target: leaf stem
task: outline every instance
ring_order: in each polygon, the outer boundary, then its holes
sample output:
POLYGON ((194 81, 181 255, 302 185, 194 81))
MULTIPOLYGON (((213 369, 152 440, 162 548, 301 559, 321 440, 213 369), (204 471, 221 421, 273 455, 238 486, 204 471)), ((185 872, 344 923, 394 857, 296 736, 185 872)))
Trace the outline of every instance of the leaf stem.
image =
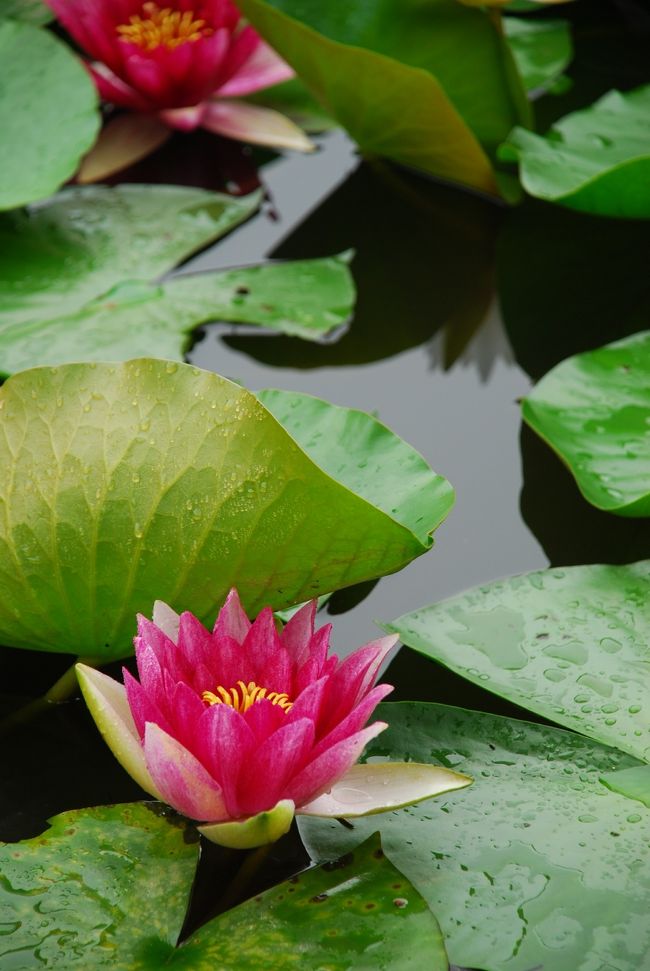
MULTIPOLYGON (((74 662, 48 690, 45 694, 41 696, 12 712, 0 721, 0 737, 7 735, 16 728, 29 722, 50 709, 52 705, 62 704, 70 699, 78 687, 74 662)), ((98 658, 81 658, 77 660, 91 667, 95 667, 102 661, 98 658)))

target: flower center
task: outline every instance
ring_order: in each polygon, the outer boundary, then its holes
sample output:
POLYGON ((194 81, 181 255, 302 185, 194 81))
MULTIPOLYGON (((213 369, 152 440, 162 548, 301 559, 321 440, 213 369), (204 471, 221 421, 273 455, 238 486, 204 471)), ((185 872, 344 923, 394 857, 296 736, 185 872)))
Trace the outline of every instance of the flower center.
POLYGON ((155 2, 145 2, 142 7, 143 17, 138 14, 130 15, 128 24, 117 25, 116 30, 122 40, 136 45, 147 51, 160 46, 172 49, 184 43, 196 41, 213 33, 212 29, 207 27, 204 19, 195 19, 194 12, 190 10, 182 12, 166 7, 161 9, 155 2))
POLYGON ((267 688, 258 686, 253 680, 247 684, 239 680, 236 686, 228 690, 222 686, 218 686, 215 693, 206 690, 202 694, 202 700, 209 705, 222 704, 228 705, 241 713, 245 712, 256 702, 265 698, 273 704, 278 706, 287 712, 293 707, 286 693, 268 692, 267 688))

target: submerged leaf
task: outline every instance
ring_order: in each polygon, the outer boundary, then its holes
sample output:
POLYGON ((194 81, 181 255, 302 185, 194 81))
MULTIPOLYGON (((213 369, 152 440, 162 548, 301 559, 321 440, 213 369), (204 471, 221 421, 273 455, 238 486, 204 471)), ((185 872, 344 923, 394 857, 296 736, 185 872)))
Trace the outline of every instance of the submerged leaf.
POLYGON ((554 124, 548 136, 544 137, 516 127, 498 153, 503 160, 519 160, 522 185, 531 195, 579 210, 605 216, 650 219, 650 84, 626 93, 612 90, 590 107, 570 114, 554 124))
MULTIPOLYGON (((121 364, 81 364, 22 371, 0 389, 0 497, 5 513, 0 530, 0 641, 16 646, 112 659, 130 654, 136 611, 149 614, 156 599, 210 621, 234 584, 251 614, 268 604, 278 609, 329 591, 397 570, 432 546, 431 534, 452 506, 454 490, 405 444, 384 449, 381 442, 394 436, 378 423, 376 434, 388 469, 397 456, 407 470, 399 480, 388 474, 394 513, 383 511, 389 499, 377 502, 375 482, 352 493, 343 475, 338 481, 299 447, 289 433, 251 393, 217 375, 182 364, 148 359, 121 364), (416 533, 410 513, 412 501, 421 505, 416 533)), ((373 435, 350 444, 359 466, 373 471, 373 435)))
POLYGON ((379 828, 385 853, 425 897, 440 922, 451 963, 464 967, 496 971, 529 971, 537 967, 566 971, 589 967, 633 971, 643 968, 650 946, 650 864, 646 850, 650 837, 650 811, 606 789, 599 780, 600 775, 637 764, 632 758, 565 731, 506 718, 430 704, 387 703, 378 711, 391 725, 370 745, 368 756, 438 762, 475 777, 474 785, 459 792, 391 814, 355 820, 352 832, 335 823, 302 817, 299 828, 314 859, 329 859, 354 847, 363 838, 379 828))
POLYGON ((643 759, 650 760, 650 651, 650 616, 646 608, 650 597, 650 560, 629 566, 582 566, 544 570, 493 582, 434 605, 406 614, 386 627, 410 647, 439 662, 470 681, 544 717, 643 759))
POLYGON ((11 209, 48 196, 73 175, 82 157, 92 145, 100 125, 97 96, 91 79, 77 57, 54 35, 30 24, 7 20, 0 22, 0 62, 2 66, 2 83, 0 87, 0 130, 2 134, 0 145, 0 210, 11 209))
POLYGON ((524 419, 537 434, 552 447, 569 468, 585 498, 597 508, 622 516, 639 517, 650 516, 650 331, 645 331, 595 350, 576 355, 562 362, 549 372, 523 401, 522 412, 524 419))

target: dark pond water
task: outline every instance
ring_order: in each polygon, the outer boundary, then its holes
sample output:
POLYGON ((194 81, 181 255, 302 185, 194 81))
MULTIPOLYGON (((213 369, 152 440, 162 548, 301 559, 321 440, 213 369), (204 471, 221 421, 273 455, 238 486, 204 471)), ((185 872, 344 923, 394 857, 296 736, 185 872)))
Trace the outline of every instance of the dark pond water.
MULTIPOLYGON (((336 649, 342 654, 376 635, 374 620, 387 620, 486 580, 547 566, 598 562, 623 563, 650 556, 650 523, 610 517, 587 506, 561 462, 521 424, 518 400, 542 373, 569 354, 595 347, 647 326, 650 292, 647 269, 650 229, 647 224, 598 220, 532 202, 512 211, 411 174, 362 162, 342 133, 324 135, 318 156, 266 160, 260 173, 269 198, 257 217, 187 264, 181 272, 258 262, 268 258, 307 258, 354 248, 353 272, 358 288, 358 308, 349 330, 333 342, 315 345, 218 323, 206 328, 191 351, 190 361, 258 389, 272 386, 309 392, 337 403, 377 412, 382 420, 415 447, 456 489, 457 505, 436 535, 435 548, 397 575, 334 596, 327 610, 336 649)), ((40 716, 3 739, 3 784, 0 790, 0 839, 13 840, 39 833, 47 817, 66 809, 138 798, 141 791, 127 778, 104 746, 81 703, 76 700, 40 716)), ((387 679, 398 686, 394 698, 422 698, 511 714, 515 709, 404 650, 391 665, 387 679)), ((187 170, 188 142, 129 174, 131 179, 174 180, 181 167, 185 180, 217 187, 225 182, 249 190, 257 178, 250 158, 229 147, 217 166, 210 162, 219 146, 213 139, 203 147, 202 164, 187 170)), ((41 694, 73 659, 8 650, 0 652, 0 700, 5 712, 41 694)), ((594 57, 589 92, 609 86, 594 57)), ((281 865, 290 872, 301 858, 289 843, 281 865)), ((212 849, 201 878, 219 862, 212 849)), ((207 910, 199 892, 195 916, 207 910)))

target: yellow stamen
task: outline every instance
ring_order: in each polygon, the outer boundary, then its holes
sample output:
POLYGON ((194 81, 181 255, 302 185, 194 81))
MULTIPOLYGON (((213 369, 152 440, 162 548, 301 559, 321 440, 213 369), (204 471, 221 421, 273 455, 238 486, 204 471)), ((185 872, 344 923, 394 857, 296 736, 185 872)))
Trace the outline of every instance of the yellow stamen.
POLYGON ((268 692, 267 688, 261 687, 252 681, 246 684, 240 679, 234 688, 226 689, 222 686, 218 686, 215 693, 208 691, 202 692, 202 700, 209 705, 222 704, 228 705, 243 714, 256 702, 264 698, 287 712, 293 707, 286 693, 268 692))
POLYGON ((184 43, 196 41, 213 33, 212 29, 207 27, 205 19, 195 19, 193 11, 176 11, 169 7, 161 8, 154 2, 145 2, 142 7, 142 12, 146 17, 136 14, 129 16, 129 23, 117 26, 116 30, 122 40, 135 44, 145 50, 152 50, 159 46, 174 48, 184 43))

